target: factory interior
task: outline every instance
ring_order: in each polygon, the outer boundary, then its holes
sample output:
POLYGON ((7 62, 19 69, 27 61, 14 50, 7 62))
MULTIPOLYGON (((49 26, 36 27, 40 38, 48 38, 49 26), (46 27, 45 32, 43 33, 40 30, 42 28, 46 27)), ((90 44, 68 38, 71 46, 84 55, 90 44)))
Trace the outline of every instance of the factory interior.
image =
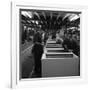
POLYGON ((76 76, 80 76, 80 20, 81 12, 67 11, 61 11, 47 10, 21 9, 20 12, 20 79, 29 78, 37 78, 56 77, 61 77, 76 76))

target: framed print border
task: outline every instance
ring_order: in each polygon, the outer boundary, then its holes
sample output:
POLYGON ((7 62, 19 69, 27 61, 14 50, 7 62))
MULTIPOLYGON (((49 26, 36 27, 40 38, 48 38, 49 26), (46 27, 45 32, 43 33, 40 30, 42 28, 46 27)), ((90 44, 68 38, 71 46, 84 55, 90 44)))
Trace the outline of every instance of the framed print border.
POLYGON ((37 5, 37 3, 33 3, 19 2, 12 2, 11 5, 11 86, 12 88, 25 87, 43 86, 50 85, 55 85, 56 82, 62 85, 69 84, 75 84, 86 83, 87 81, 87 56, 88 58, 86 51, 87 53, 86 43, 88 42, 85 40, 87 37, 87 25, 86 21, 87 15, 87 6, 67 5, 55 5, 49 4, 45 5, 44 3, 42 4, 37 5), (81 13, 80 28, 80 41, 81 39, 80 43, 81 47, 80 45, 80 52, 81 52, 80 54, 81 58, 80 56, 81 61, 80 64, 80 68, 81 74, 80 72, 80 77, 67 77, 51 78, 44 78, 37 80, 39 79, 35 79, 31 80, 32 79, 24 80, 20 80, 19 75, 20 74, 19 67, 20 67, 19 64, 19 51, 20 53, 19 49, 20 45, 19 47, 19 37, 20 33, 19 30, 20 28, 19 23, 20 25, 19 19, 20 21, 19 14, 19 10, 22 9, 31 9, 48 10, 67 11, 72 11, 81 12, 82 14, 81 13), (52 82, 53 81, 55 82, 52 82))

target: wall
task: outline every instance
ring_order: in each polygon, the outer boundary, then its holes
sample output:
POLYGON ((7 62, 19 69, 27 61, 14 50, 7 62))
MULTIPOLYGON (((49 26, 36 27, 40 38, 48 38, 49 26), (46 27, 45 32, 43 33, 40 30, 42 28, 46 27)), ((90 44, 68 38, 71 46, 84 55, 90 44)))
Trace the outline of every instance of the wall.
MULTIPOLYGON (((0 89, 5 90, 11 89, 10 88, 10 68, 11 70, 10 66, 11 64, 10 57, 10 39, 11 41, 10 35, 10 31, 11 33, 10 28, 10 0, 1 0, 0 3, 0 42, 1 40, 0 45, 0 89)), ((90 46, 89 38, 90 38, 89 32, 90 32, 89 24, 90 16, 89 18, 90 12, 90 8, 89 4, 90 4, 89 0, 35 0, 37 1, 33 0, 25 0, 23 1, 30 2, 34 2, 38 4, 41 3, 49 4, 47 3, 56 4, 65 4, 80 5, 87 5, 88 7, 88 32, 86 30, 88 37, 88 39, 86 37, 86 41, 87 39, 88 41, 88 46, 90 46)), ((70 90, 88 90, 90 89, 89 86, 90 82, 88 81, 88 84, 74 85, 70 85, 62 86, 58 85, 52 86, 40 87, 30 88, 33 90, 38 90, 36 89, 40 90, 44 89, 45 90, 49 89, 53 90, 58 89, 65 90, 69 89, 70 90)), ((89 76, 90 76, 90 70, 89 71, 90 65, 88 65, 88 72, 89 70, 88 75, 89 76)), ((86 53, 88 52, 89 55, 89 51, 90 47, 89 47, 88 47, 88 51, 86 53)), ((20 0, 12 0, 15 1, 22 1, 20 0)), ((88 61, 88 64, 89 64, 90 61, 88 61)), ((90 79, 90 77, 89 78, 88 76, 88 80, 90 79)), ((23 89, 21 90, 25 90, 27 89, 23 89)), ((29 90, 31 89, 26 88, 29 90)), ((56 84, 58 82, 57 80, 56 84)))

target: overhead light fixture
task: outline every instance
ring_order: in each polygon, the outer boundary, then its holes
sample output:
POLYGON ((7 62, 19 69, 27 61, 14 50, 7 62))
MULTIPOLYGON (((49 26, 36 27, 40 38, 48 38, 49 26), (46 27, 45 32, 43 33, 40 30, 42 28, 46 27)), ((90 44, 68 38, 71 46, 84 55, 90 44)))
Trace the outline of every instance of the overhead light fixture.
POLYGON ((68 17, 71 16, 71 13, 67 13, 63 18, 63 20, 68 17))
POLYGON ((37 20, 36 22, 37 26, 39 24, 37 20))
POLYGON ((71 21, 75 20, 79 18, 79 15, 75 14, 73 14, 69 17, 70 21, 71 21))
POLYGON ((32 18, 32 12, 26 11, 22 11, 21 14, 27 17, 32 18))

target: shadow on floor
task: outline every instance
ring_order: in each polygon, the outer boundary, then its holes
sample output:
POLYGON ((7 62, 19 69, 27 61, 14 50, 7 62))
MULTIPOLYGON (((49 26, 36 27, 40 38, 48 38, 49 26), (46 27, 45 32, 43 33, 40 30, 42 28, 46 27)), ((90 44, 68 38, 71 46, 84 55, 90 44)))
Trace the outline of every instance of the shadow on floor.
POLYGON ((31 71, 32 72, 34 64, 34 60, 32 56, 28 56, 22 64, 21 68, 22 74, 22 78, 29 78, 30 76, 31 71))

